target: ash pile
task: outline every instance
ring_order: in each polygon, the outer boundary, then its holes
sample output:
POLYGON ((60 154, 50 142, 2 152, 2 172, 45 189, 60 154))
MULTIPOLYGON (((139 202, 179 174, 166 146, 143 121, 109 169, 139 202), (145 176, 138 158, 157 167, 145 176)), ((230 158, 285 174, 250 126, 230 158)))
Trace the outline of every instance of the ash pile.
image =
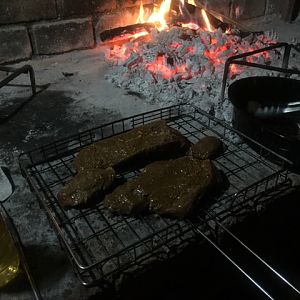
MULTIPOLYGON (((115 45, 105 49, 105 57, 112 66, 111 70, 105 78, 117 86, 135 93, 141 94, 146 101, 159 103, 162 107, 168 105, 176 104, 184 102, 190 103, 227 121, 231 121, 232 108, 228 101, 219 104, 220 89, 226 60, 231 56, 260 49, 276 42, 273 33, 259 34, 250 34, 244 38, 233 32, 225 32, 220 28, 210 32, 199 28, 195 30, 178 26, 174 26, 167 30, 159 31, 153 28, 147 41, 131 41, 122 45, 115 45)), ((269 65, 279 65, 281 58, 281 52, 267 52, 247 58, 250 62, 269 65)), ((270 71, 259 71, 255 69, 242 67, 233 67, 230 75, 231 79, 237 79, 249 76, 262 75, 272 75, 270 71)))

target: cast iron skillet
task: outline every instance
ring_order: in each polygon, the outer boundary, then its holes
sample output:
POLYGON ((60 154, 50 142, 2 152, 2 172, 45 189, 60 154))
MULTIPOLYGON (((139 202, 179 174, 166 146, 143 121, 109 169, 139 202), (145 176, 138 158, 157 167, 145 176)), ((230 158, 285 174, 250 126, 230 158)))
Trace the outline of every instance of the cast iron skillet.
POLYGON ((295 167, 294 170, 300 172, 300 113, 292 113, 277 117, 265 118, 260 118, 254 115, 255 108, 258 105, 265 106, 300 101, 300 80, 276 77, 249 77, 244 79, 238 80, 229 86, 228 93, 229 99, 232 103, 234 107, 233 120, 233 127, 277 153, 292 161, 295 167))

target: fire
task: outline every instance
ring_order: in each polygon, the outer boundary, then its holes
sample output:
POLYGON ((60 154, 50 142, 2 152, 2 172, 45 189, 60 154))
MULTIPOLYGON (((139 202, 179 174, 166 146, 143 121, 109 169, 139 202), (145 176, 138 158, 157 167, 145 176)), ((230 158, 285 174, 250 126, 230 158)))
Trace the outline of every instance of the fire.
POLYGON ((187 2, 192 5, 195 6, 196 6, 196 4, 194 0, 188 0, 187 2))
MULTIPOLYGON (((145 11, 142 0, 140 6, 139 15, 136 23, 154 23, 159 31, 168 30, 167 17, 170 12, 172 0, 163 0, 159 7, 155 7, 151 15, 147 16, 148 15, 145 11)), ((210 22, 205 10, 202 8, 202 16, 204 20, 206 26, 206 30, 213 33, 213 28, 210 22)), ((198 30, 200 26, 193 22, 188 22, 190 23, 182 24, 182 27, 191 28, 189 29, 198 30)), ((182 9, 185 4, 185 0, 180 0, 180 6, 179 8, 182 13, 181 7, 182 9)), ((192 5, 196 6, 195 1, 193 0, 188 0, 187 2, 192 5)))
POLYGON ((168 27, 166 19, 167 16, 170 11, 171 5, 172 0, 164 0, 161 4, 159 8, 155 7, 152 13, 149 17, 147 17, 144 9, 142 1, 141 0, 139 16, 137 20, 137 23, 145 23, 147 22, 156 24, 156 26, 159 31, 167 29, 168 27))
POLYGON ((213 30, 208 17, 206 12, 203 8, 202 11, 201 9, 202 15, 206 25, 206 29, 210 32, 213 32, 213 30))
MULTIPOLYGON (((202 8, 199 21, 189 17, 189 12, 184 6, 187 2, 193 4, 194 0, 178 1, 184 15, 175 14, 174 28, 169 28, 167 22, 171 23, 171 0, 166 0, 150 14, 140 1, 140 13, 137 22, 142 23, 151 22, 150 31, 154 26, 159 30, 155 30, 149 34, 148 26, 132 26, 144 30, 136 33, 129 33, 129 38, 122 36, 121 43, 115 44, 105 52, 107 59, 112 61, 115 66, 121 66, 115 76, 112 77, 117 85, 128 88, 132 86, 134 90, 145 91, 150 89, 149 93, 156 96, 155 84, 159 87, 159 94, 168 95, 175 93, 184 99, 194 97, 195 93, 201 95, 206 91, 210 94, 210 86, 217 86, 221 79, 224 71, 224 66, 228 58, 238 54, 256 50, 273 43, 268 37, 263 35, 255 37, 251 42, 236 35, 234 31, 230 32, 230 28, 225 32, 220 28, 214 28, 209 19, 210 15, 202 8), (185 86, 189 86, 189 93, 184 92, 185 86), (187 16, 187 24, 183 24, 181 20, 186 20, 187 16), (211 81, 216 83, 210 85, 211 81), (202 25, 200 29, 198 23, 202 25), (133 79, 136 78, 137 84, 133 79), (193 30, 184 29, 189 28, 193 30)), ((265 52, 246 57, 246 61, 252 63, 271 64, 271 58, 269 53, 265 52)), ((230 78, 238 76, 245 71, 244 66, 230 65, 230 78)))
POLYGON ((145 12, 143 4, 143 3, 141 0, 140 7, 139 16, 136 22, 137 23, 141 23, 141 24, 146 22, 145 19, 145 12))
MULTIPOLYGON (((158 55, 155 60, 151 63, 146 64, 145 68, 150 72, 153 74, 160 74, 161 77, 165 79, 170 80, 177 74, 184 74, 186 71, 186 66, 184 65, 174 65, 172 68, 167 65, 165 61, 165 57, 161 55, 158 55)), ((184 75, 181 76, 184 77, 184 75)))
POLYGON ((166 17, 170 10, 171 4, 171 0, 164 0, 158 10, 155 8, 153 12, 147 21, 153 23, 158 23, 158 29, 161 30, 167 29, 168 27, 166 20, 166 17))
POLYGON ((198 30, 200 28, 199 25, 196 24, 192 22, 188 23, 185 23, 181 25, 181 26, 185 28, 189 28, 194 30, 198 30))

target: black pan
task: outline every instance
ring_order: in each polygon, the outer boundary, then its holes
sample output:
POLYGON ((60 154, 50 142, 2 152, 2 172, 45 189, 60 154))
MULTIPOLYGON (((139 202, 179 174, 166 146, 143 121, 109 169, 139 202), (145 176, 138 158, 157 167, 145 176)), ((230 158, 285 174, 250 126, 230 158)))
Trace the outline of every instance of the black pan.
POLYGON ((234 107, 233 120, 233 126, 240 131, 268 148, 292 161, 297 171, 300 170, 300 113, 291 113, 273 117, 265 118, 256 117, 255 111, 258 107, 262 107, 272 105, 284 105, 288 103, 296 102, 300 100, 300 81, 286 78, 272 77, 249 77, 244 79, 238 80, 229 86, 228 93, 229 98, 234 107))

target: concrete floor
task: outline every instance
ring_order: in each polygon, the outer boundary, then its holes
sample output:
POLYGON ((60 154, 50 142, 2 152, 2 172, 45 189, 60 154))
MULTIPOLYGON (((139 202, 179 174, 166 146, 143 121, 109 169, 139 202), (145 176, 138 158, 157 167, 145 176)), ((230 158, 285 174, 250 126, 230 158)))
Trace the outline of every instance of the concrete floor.
MULTIPOLYGON (((74 276, 69 264, 60 248, 57 239, 49 225, 45 215, 40 209, 35 197, 30 191, 24 179, 20 173, 18 165, 18 156, 21 152, 39 146, 113 120, 156 108, 154 106, 146 103, 137 97, 128 95, 126 91, 114 87, 104 79, 105 66, 98 49, 75 52, 26 62, 34 67, 38 86, 51 84, 27 104, 15 115, 8 121, 0 125, 0 166, 7 166, 10 170, 16 186, 16 191, 5 205, 13 219, 19 231, 25 246, 29 262, 40 287, 46 299, 84 299, 95 292, 82 288, 74 276), (62 73, 68 74, 73 76, 66 76, 62 73)), ((24 91, 28 93, 28 88, 10 88, 4 91, 9 99, 2 97, 0 116, 4 116, 14 108, 14 104, 23 101, 22 95, 24 91)), ((27 287, 22 286, 8 288, 0 293, 0 299, 33 299, 27 287)), ((19 84, 27 84, 27 78, 23 75, 20 80, 15 81, 19 84)))

